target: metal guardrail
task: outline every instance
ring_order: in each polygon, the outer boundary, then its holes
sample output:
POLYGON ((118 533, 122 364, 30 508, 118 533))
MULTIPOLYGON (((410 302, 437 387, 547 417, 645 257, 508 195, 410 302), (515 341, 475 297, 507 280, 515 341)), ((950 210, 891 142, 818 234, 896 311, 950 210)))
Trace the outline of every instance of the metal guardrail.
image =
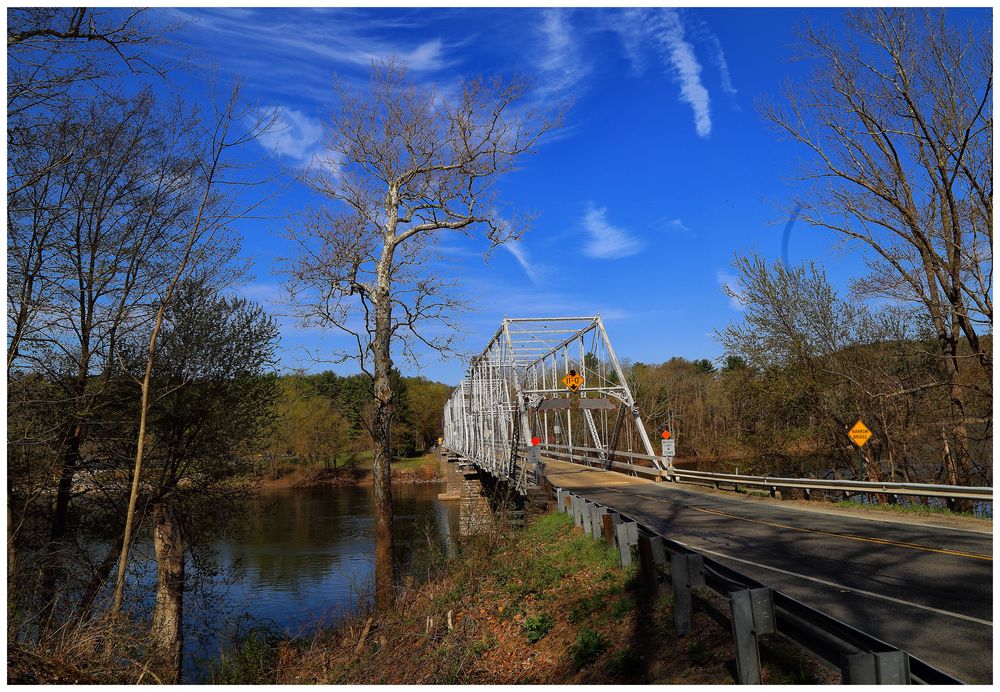
POLYGON ((559 511, 572 513, 576 524, 589 534, 619 548, 623 566, 638 556, 642 573, 666 575, 673 587, 675 628, 679 636, 691 631, 692 587, 703 585, 729 600, 737 663, 738 681, 745 683, 760 682, 760 664, 757 638, 758 634, 777 633, 808 650, 840 671, 845 684, 964 684, 961 680, 895 647, 765 585, 685 545, 665 537, 623 514, 553 485, 559 511))
MULTIPOLYGON (((955 486, 927 484, 776 477, 721 473, 672 468, 664 471, 639 465, 612 460, 610 465, 612 469, 625 471, 660 480, 679 482, 711 483, 717 487, 721 484, 756 486, 774 491, 780 488, 791 488, 832 491, 856 494, 878 494, 965 499, 992 503, 994 490, 990 487, 955 486)), ((605 461, 585 453, 596 454, 602 451, 591 447, 574 447, 571 453, 566 445, 540 445, 545 453, 554 457, 602 468, 605 461)), ((615 452, 614 456, 630 459, 653 460, 649 455, 626 452, 615 452)))

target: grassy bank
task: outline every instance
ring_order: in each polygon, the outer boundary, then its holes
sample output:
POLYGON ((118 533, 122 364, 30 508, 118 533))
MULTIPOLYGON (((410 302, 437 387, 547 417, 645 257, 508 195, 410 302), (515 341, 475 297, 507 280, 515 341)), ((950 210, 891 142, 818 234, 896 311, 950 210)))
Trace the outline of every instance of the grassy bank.
MULTIPOLYGON (((256 481, 257 486, 263 489, 293 487, 315 487, 337 485, 364 485, 372 482, 372 459, 370 453, 366 453, 353 465, 337 465, 332 468, 316 467, 292 461, 285 462, 272 473, 256 481)), ((432 482, 440 480, 439 457, 432 452, 418 457, 396 460, 391 463, 393 482, 400 483, 413 483, 432 482)))
MULTIPOLYGON (((717 684, 734 682, 733 654, 724 601, 696 612, 693 633, 680 639, 673 633, 670 588, 661 588, 658 597, 643 589, 633 571, 619 568, 617 552, 582 534, 564 514, 537 516, 526 528, 463 542, 456 557, 438 567, 437 576, 421 586, 411 587, 402 595, 394 612, 376 618, 361 614, 308 640, 283 640, 258 632, 218 668, 216 681, 235 683, 405 684, 420 683, 539 684, 594 683, 650 683, 717 684)), ((822 682, 826 673, 789 645, 773 641, 763 648, 765 682, 822 682)))

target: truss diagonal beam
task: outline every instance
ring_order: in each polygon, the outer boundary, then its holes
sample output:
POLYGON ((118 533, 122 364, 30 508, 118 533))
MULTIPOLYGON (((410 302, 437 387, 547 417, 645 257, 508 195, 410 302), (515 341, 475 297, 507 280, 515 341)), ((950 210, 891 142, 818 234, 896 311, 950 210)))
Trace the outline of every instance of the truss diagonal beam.
POLYGON ((629 452, 639 449, 651 458, 655 455, 627 381, 600 317, 505 318, 483 351, 470 359, 467 373, 444 409, 445 445, 500 479, 518 479, 516 465, 525 445, 538 436, 544 452, 545 445, 566 445, 571 449, 589 447, 602 450, 601 458, 612 457, 618 446, 629 452), (585 383, 572 393, 562 381, 570 371, 582 375, 585 383), (602 400, 582 404, 587 399, 602 400))

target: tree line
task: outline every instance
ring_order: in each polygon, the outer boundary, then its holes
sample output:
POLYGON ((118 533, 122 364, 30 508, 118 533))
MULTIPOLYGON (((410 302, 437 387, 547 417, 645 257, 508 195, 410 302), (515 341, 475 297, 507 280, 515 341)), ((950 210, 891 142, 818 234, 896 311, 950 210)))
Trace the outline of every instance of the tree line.
MULTIPOLYGON (((343 376, 327 371, 316 374, 294 373, 278 377, 279 396, 275 408, 275 426, 262 460, 261 472, 276 477, 282 468, 282 461, 291 458, 311 469, 335 470, 339 468, 355 469, 362 456, 371 452, 371 429, 374 406, 370 378, 363 374, 343 376)), ((452 390, 450 386, 420 377, 405 377, 394 369, 390 378, 397 409, 391 430, 393 459, 412 457, 426 452, 436 445, 443 432, 442 409, 452 390)))
MULTIPOLYGON (((248 270, 239 257, 238 221, 260 204, 249 171, 236 165, 234 150, 271 126, 270 115, 241 107, 238 84, 204 109, 173 89, 152 48, 168 34, 145 11, 16 7, 8 12, 7 375, 8 399, 8 580, 10 637, 35 641, 106 611, 115 619, 141 599, 123 588, 138 534, 152 535, 157 568, 152 647, 165 658, 157 668, 168 681, 179 675, 185 560, 210 560, 198 530, 237 505, 233 479, 258 472, 261 454, 294 454, 316 465, 338 464, 334 449, 359 450, 367 434, 373 454, 376 525, 376 604, 388 609, 396 598, 390 461, 399 453, 418 451, 435 438, 444 386, 400 377, 393 357, 417 358, 417 349, 449 351, 461 298, 434 271, 440 235, 482 233, 492 247, 521 236, 529 218, 512 214, 497 198, 496 183, 536 150, 540 137, 562 124, 562 106, 532 110, 529 84, 521 78, 471 78, 446 95, 415 83, 397 60, 375 64, 367 88, 337 86, 328 142, 331 161, 299 178, 326 202, 290 223, 291 256, 279 261, 296 315, 306 324, 340 330, 351 346, 330 359, 357 361, 359 376, 276 374, 277 327, 261 306, 237 296, 248 270)), ((992 483, 992 37, 956 30, 944 12, 893 9, 847 12, 842 37, 806 26, 801 35, 802 55, 816 66, 814 77, 760 108, 764 117, 811 156, 797 204, 804 222, 834 233, 864 258, 868 270, 840 297, 817 265, 772 265, 753 255, 736 257, 737 282, 727 290, 744 306, 744 320, 719 331, 724 362, 682 361, 632 366, 630 376, 646 420, 675 430, 682 454, 748 454, 765 464, 794 469, 804 451, 836 455, 831 472, 866 479, 992 483), (858 417, 876 432, 870 446, 856 451, 843 436, 858 417)))
MULTIPOLYGON (((838 295, 820 266, 812 262, 791 268, 754 255, 736 258, 737 279, 731 290, 741 298, 744 317, 716 333, 726 353, 718 362, 674 358, 660 365, 631 364, 626 375, 648 427, 671 430, 681 457, 728 461, 744 472, 775 475, 836 477, 844 479, 974 485, 992 485, 992 383, 968 341, 961 344, 963 397, 967 416, 964 437, 955 437, 950 411, 949 374, 939 354, 933 329, 919 312, 896 306, 873 307, 838 295), (846 434, 858 419, 874 433, 870 441, 859 449, 846 434)), ((979 344, 991 352, 989 334, 979 344)))

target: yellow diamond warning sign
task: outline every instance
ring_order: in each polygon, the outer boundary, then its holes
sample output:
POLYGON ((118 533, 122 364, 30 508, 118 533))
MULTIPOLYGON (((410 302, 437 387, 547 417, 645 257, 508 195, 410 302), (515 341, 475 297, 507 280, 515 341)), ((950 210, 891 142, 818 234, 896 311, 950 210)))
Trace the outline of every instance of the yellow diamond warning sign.
POLYGON ((584 378, 574 370, 570 370, 569 372, 562 380, 566 387, 571 391, 575 392, 584 384, 584 378))
POLYGON ((853 442, 859 447, 863 447, 873 434, 862 421, 858 420, 853 427, 849 430, 848 435, 853 442))

